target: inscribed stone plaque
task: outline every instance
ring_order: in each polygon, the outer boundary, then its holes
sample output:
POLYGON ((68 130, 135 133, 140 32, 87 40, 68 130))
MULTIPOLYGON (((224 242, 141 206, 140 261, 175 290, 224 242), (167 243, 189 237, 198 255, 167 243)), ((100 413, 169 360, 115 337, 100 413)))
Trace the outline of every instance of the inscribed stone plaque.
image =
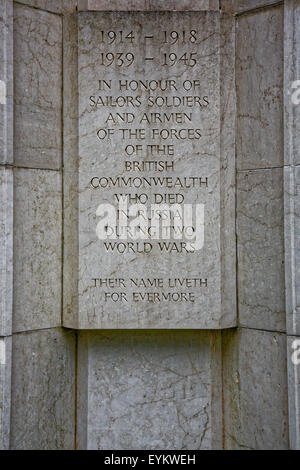
POLYGON ((81 328, 220 328, 233 325, 235 320, 235 292, 233 287, 230 311, 226 311, 226 281, 234 285, 234 202, 233 191, 234 159, 231 130, 230 94, 226 97, 228 77, 231 73, 230 60, 222 58, 231 43, 231 29, 222 23, 220 14, 215 12, 121 12, 105 13, 79 13, 78 20, 78 154, 78 213, 78 274, 77 313, 71 312, 66 300, 65 325, 81 328))

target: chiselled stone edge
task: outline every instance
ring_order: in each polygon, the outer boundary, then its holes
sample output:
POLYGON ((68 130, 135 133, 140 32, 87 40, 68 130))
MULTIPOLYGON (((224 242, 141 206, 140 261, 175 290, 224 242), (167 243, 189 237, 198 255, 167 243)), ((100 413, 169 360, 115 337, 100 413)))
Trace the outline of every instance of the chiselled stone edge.
POLYGON ((300 50, 300 3, 296 0, 285 0, 284 9, 284 106, 284 217, 285 243, 285 273, 286 297, 287 334, 300 334, 300 307, 299 296, 297 292, 297 288, 300 284, 300 279, 298 278, 300 274, 299 258, 295 250, 295 245, 296 241, 300 236, 300 226, 299 215, 297 209, 300 205, 300 195, 298 189, 300 182, 300 139, 298 133, 298 129, 300 125, 300 105, 294 105, 291 97, 293 80, 300 79, 299 63, 298 58, 300 50))
POLYGON ((76 448, 79 450, 86 450, 88 447, 88 406, 89 384, 89 373, 90 365, 89 361, 90 357, 89 346, 89 334, 87 334, 83 331, 80 331, 78 337, 78 368, 77 391, 77 425, 76 448))
POLYGON ((2 29, 2 33, 0 36, 0 41, 2 38, 2 43, 0 46, 4 59, 0 67, 0 80, 4 83, 1 83, 1 91, 0 111, 1 115, 0 120, 0 130, 3 142, 2 148, 0 148, 0 164, 13 164, 13 4, 12 0, 0 0, 0 29, 2 29))
POLYGON ((78 0, 78 11, 219 11, 219 0, 113 0, 78 0))
POLYGON ((296 334, 300 335, 300 308, 299 295, 297 291, 300 284, 299 273, 300 273, 299 256, 296 252, 296 241, 300 236, 299 232, 300 226, 299 214, 300 200, 299 188, 300 184, 300 166, 298 167, 284 167, 284 221, 285 243, 285 263, 286 307, 286 319, 287 333, 292 335, 296 334))
POLYGON ((237 326, 236 261, 236 241, 235 218, 236 195, 235 172, 236 167, 235 140, 236 99, 235 88, 235 21, 233 17, 227 14, 221 14, 220 19, 220 131, 220 173, 221 219, 221 277, 222 281, 221 290, 221 306, 222 312, 220 328, 228 328, 237 326))
POLYGON ((63 209, 64 213, 63 234, 64 245, 63 254, 63 326, 78 329, 78 252, 79 248, 78 235, 78 147, 78 84, 77 80, 78 74, 78 54, 77 50, 78 30, 78 18, 76 13, 63 18, 63 35, 64 39, 63 58, 63 112, 64 122, 63 137, 64 141, 63 156, 63 209))
POLYGON ((1 197, 0 218, 0 238, 1 242, 0 247, 0 336, 9 336, 12 332, 12 319, 13 297, 13 169, 9 167, 0 166, 0 193, 1 197))
POLYGON ((211 336, 210 347, 210 355, 211 387, 211 426, 213 430, 212 436, 211 449, 214 450, 223 450, 223 426, 222 393, 220 392, 222 389, 222 331, 220 330, 210 331, 211 336))

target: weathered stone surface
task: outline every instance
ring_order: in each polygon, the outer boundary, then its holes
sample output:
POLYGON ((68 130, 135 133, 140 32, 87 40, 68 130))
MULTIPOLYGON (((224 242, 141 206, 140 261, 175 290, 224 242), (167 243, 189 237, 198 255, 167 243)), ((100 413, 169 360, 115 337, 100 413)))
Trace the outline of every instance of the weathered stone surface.
MULTIPOLYGON (((233 45, 233 24, 230 19, 220 20, 220 14, 212 13, 160 13, 85 13, 79 15, 78 63, 79 75, 79 197, 78 206, 79 228, 79 268, 78 291, 70 297, 78 296, 79 306, 78 319, 72 310, 73 319, 65 318, 65 326, 85 329, 112 328, 214 328, 229 327, 235 325, 235 302, 234 195, 234 161, 231 157, 234 149, 234 94, 230 93, 234 79, 233 62, 226 58, 233 45), (186 238, 182 237, 176 246, 172 233, 170 239, 159 234, 154 242, 147 235, 134 238, 121 235, 117 241, 108 236, 108 242, 125 248, 126 252, 111 251, 97 236, 96 228, 101 224, 96 212, 100 204, 113 204, 117 210, 117 196, 130 194, 131 198, 146 193, 148 218, 152 204, 162 202, 154 196, 171 196, 174 192, 185 198, 183 204, 205 205, 204 246, 197 251, 188 253, 180 244, 186 245, 186 238), (179 17, 181 26, 192 39, 184 43, 186 54, 192 54, 196 43, 201 45, 197 59, 192 65, 177 61, 175 68, 163 65, 163 51, 170 49, 161 45, 165 24, 171 24, 173 29, 178 25, 179 17), (122 46, 124 62, 129 49, 135 64, 122 67, 122 60, 115 66, 102 66, 107 61, 106 52, 107 31, 113 30, 115 24, 122 30, 128 49, 122 46), (154 105, 146 101, 173 97, 181 101, 180 112, 193 112, 189 122, 144 123, 145 115, 155 112, 165 113, 178 111, 178 106, 154 105), (127 80, 172 81, 171 89, 143 90, 143 86, 136 90, 119 86, 127 80), (139 164, 156 162, 159 157, 173 163, 175 167, 162 173, 155 169, 127 169, 124 160, 137 159, 139 164), (126 155, 126 144, 139 144, 139 138, 126 138, 121 133, 125 126, 133 132, 138 128, 146 131, 145 140, 141 139, 144 153, 133 157, 126 155), (152 128, 169 133, 171 128, 177 132, 191 128, 191 135, 198 130, 201 135, 200 140, 193 137, 187 139, 151 137, 152 128), (123 283, 115 288, 118 295, 127 295, 115 303, 102 286, 94 280, 112 279, 116 284, 120 278, 123 283), (151 155, 145 145, 157 143, 159 138, 162 144, 175 145, 174 155, 151 155), (90 181, 98 177, 120 179, 121 184, 95 190, 90 181), (94 106, 99 94, 101 99, 132 98, 126 106, 94 106), (198 290, 183 285, 171 286, 177 278, 198 278, 198 290), (196 296, 189 304, 163 299, 163 294, 173 295, 196 296), (127 125, 110 121, 113 112, 115 118, 125 111, 134 117, 127 125), (105 141, 98 136, 102 127, 115 133, 113 138, 105 141), (163 286, 142 287, 141 281, 163 279, 163 286), (194 104, 195 97, 208 103, 189 106, 182 103, 188 94, 194 104), (124 179, 146 181, 144 187, 122 184, 124 179), (199 80, 193 92, 183 88, 188 80, 199 80), (173 183, 180 179, 188 182, 178 189, 173 183), (197 187, 189 186, 190 177, 197 179, 197 187), (158 175, 163 182, 153 182, 149 190, 147 180, 158 180, 158 175), (109 84, 99 90, 99 79, 109 84), (105 27, 102 43, 101 29, 102 20, 105 27), (134 38, 125 39, 132 28, 134 38), (231 295, 226 294, 227 285, 231 286, 231 295), (140 286, 133 286, 132 275, 140 286), (166 253, 163 246, 174 247, 166 253), (226 271, 226 283, 220 274, 226 271), (149 294, 150 300, 140 298, 149 294), (159 300, 151 300, 155 293, 159 300), (167 186, 167 178, 173 181, 167 186), (191 32, 197 33, 196 40, 191 32), (150 245, 151 253, 146 252, 150 245)), ((119 35, 108 47, 118 56, 121 42, 119 35)), ((78 180, 73 178, 66 169, 65 175, 71 182, 78 180)), ((176 45, 178 57, 183 53, 182 46, 176 45)), ((66 311, 72 309, 65 303, 66 311)), ((68 202, 73 199, 66 196, 68 202)))
POLYGON ((288 409, 287 386, 286 353, 286 338, 284 334, 267 332, 242 328, 237 331, 229 330, 223 332, 223 370, 224 410, 224 436, 226 449, 243 449, 274 450, 287 449, 289 445, 288 438, 288 409))
POLYGON ((59 329, 48 330, 16 334, 13 338, 12 396, 12 418, 11 449, 51 450, 74 449, 75 409, 75 336, 73 332, 63 331, 59 329))
POLYGON ((12 322, 13 281, 13 174, 11 168, 0 167, 0 198, 1 202, 0 209, 0 336, 6 336, 11 334, 12 322))
POLYGON ((279 3, 278 2, 277 0, 225 0, 221 0, 221 9, 226 12, 235 13, 240 13, 252 10, 253 9, 269 6, 279 3))
POLYGON ((278 167, 283 165, 283 6, 277 6, 238 17, 237 37, 236 39, 237 49, 236 75, 237 89, 237 169, 245 169, 278 167))
POLYGON ((1 0, 0 3, 0 163, 13 163, 13 10, 12 1, 8 0, 1 0))
POLYGON ((300 450, 300 415, 299 411, 300 403, 300 373, 299 375, 300 367, 300 337, 288 336, 287 341, 288 367, 288 381, 289 413, 290 448, 293 450, 300 450))
POLYGON ((11 337, 0 337, 0 450, 9 450, 10 434, 10 416, 11 394, 11 337))
POLYGON ((62 88, 62 19, 58 15, 16 4, 14 10, 14 89, 15 115, 14 130, 17 137, 14 142, 14 154, 15 164, 23 167, 42 168, 61 168, 61 122, 62 88))
POLYGON ((26 5, 30 6, 44 10, 55 13, 70 13, 74 11, 75 11, 77 4, 77 0, 18 0, 18 3, 22 3, 26 5))
POLYGON ((220 384, 220 332, 170 332, 166 331, 122 332, 81 332, 79 338, 79 369, 78 374, 79 396, 79 448, 102 449, 208 449, 221 447, 221 403, 220 384))
POLYGON ((300 259, 299 255, 300 237, 300 201, 299 197, 300 173, 300 80, 300 3, 295 0, 286 0, 284 8, 284 50, 285 92, 284 96, 285 142, 284 156, 285 160, 285 192, 284 196, 285 202, 285 262, 287 333, 294 336, 288 336, 287 344, 288 365, 289 426, 290 436, 290 449, 300 449, 300 382, 299 378, 300 364, 300 323, 299 319, 300 309, 299 297, 300 279, 300 259))
POLYGON ((53 327, 61 325, 61 274, 62 270, 61 263, 61 227, 62 223, 61 198, 61 176, 59 172, 47 170, 15 169, 14 175, 15 179, 14 222, 14 308, 13 331, 21 331, 53 327))
POLYGON ((285 313, 284 249, 284 238, 283 181, 283 169, 273 169, 271 170, 256 170, 239 172, 237 180, 237 216, 238 238, 238 282, 239 320, 241 325, 259 329, 285 331, 285 313))
POLYGON ((170 11, 168 10, 177 11, 191 11, 210 10, 219 11, 219 0, 124 0, 78 0, 78 10, 81 11, 170 11))

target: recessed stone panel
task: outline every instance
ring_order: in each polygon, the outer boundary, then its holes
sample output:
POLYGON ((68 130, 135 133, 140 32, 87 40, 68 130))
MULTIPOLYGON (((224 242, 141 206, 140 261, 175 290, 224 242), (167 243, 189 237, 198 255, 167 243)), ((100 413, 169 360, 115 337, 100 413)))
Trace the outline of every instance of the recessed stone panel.
MULTIPOLYGON (((235 325, 234 202, 234 96, 230 94, 233 77, 233 61, 224 59, 233 48, 233 22, 216 12, 102 13, 79 13, 78 20, 78 169, 69 163, 65 170, 67 211, 72 198, 67 195, 74 192, 74 181, 78 181, 78 223, 74 227, 78 231, 78 291, 70 295, 69 304, 78 296, 78 312, 72 311, 73 318, 66 314, 65 325, 84 329, 137 328, 220 328, 235 325), (231 289, 230 297, 226 291, 229 284, 231 289)), ((65 88, 67 108, 70 101, 69 91, 65 88)), ((70 228, 66 219, 66 237, 70 228)), ((64 308, 69 312, 67 300, 64 308)))
POLYGON ((80 449, 100 450, 111 449, 129 450, 136 449, 220 449, 222 445, 221 440, 220 332, 194 332, 188 331, 172 332, 166 331, 138 332, 109 332, 82 332, 79 336, 79 358, 78 381, 79 388, 78 429, 78 441, 80 449))

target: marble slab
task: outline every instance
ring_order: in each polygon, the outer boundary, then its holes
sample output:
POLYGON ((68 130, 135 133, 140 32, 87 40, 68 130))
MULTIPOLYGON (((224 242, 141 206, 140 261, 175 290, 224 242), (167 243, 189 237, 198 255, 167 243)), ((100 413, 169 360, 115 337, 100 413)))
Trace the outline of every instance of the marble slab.
MULTIPOLYGON (((218 328, 234 326, 235 322, 234 169, 234 126, 233 61, 226 59, 233 46, 234 23, 214 12, 104 13, 79 13, 78 34, 73 27, 74 43, 78 42, 78 161, 65 167, 65 194, 74 193, 74 182, 78 181, 78 203, 71 196, 66 206, 77 206, 78 222, 71 226, 78 231, 78 292, 68 293, 69 299, 65 304, 65 326, 83 329, 136 328, 218 328), (123 214, 128 209, 122 209, 122 199, 130 209, 129 224, 120 220, 105 223, 105 209, 123 214), (165 228, 161 228, 162 211, 155 221, 155 211, 168 210, 171 218, 165 228), (76 296, 78 300, 78 313, 68 307, 76 296), (185 212, 188 206, 194 215, 190 222, 185 212), (140 217, 134 217, 134 211, 140 211, 140 217)), ((68 240, 71 228, 67 218, 65 231, 68 240)), ((74 49, 69 58, 64 64, 74 63, 74 49)), ((65 88, 68 103, 73 105, 69 90, 65 88)))
POLYGON ((14 142, 14 159, 16 165, 24 167, 48 169, 59 169, 61 165, 62 139, 62 18, 58 15, 16 3, 14 7, 14 130, 17 137, 14 142))
POLYGON ((229 330, 222 332, 223 381, 224 417, 224 448, 234 450, 289 450, 288 408, 286 334, 243 328, 236 330, 229 330))
POLYGON ((237 179, 237 222, 238 256, 238 281, 239 321, 241 326, 266 330, 281 331, 286 331, 285 290, 285 278, 284 219, 283 186, 283 169, 270 169, 268 170, 256 170, 239 172, 237 179))
POLYGON ((15 334, 13 338, 12 394, 11 431, 11 440, 10 449, 15 450, 73 450, 75 443, 75 336, 74 332, 57 329, 15 334))
POLYGON ((284 20, 283 5, 255 11, 237 18, 236 42, 236 73, 237 95, 237 168, 241 170, 277 167, 283 166, 283 147, 284 143, 283 108, 283 27, 284 20))
POLYGON ((14 184, 15 188, 14 205, 14 300, 13 331, 17 332, 61 326, 62 260, 62 208, 61 173, 54 171, 46 170, 14 169, 14 184))

